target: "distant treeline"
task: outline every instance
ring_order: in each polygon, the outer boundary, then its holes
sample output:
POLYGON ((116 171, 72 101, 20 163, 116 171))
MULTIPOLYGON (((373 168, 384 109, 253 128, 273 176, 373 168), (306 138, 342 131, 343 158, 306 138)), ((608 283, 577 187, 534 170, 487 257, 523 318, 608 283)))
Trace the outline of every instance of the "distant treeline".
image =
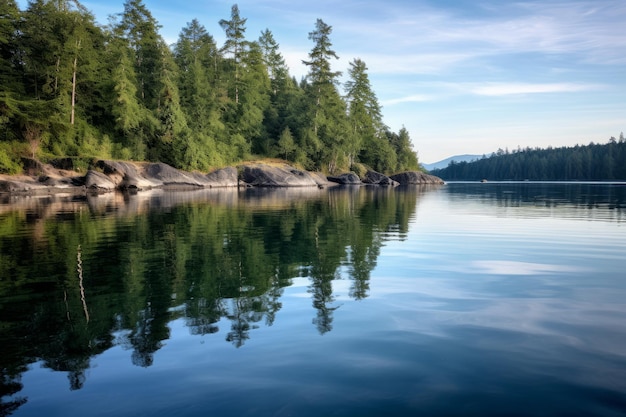
POLYGON ((300 164, 304 168, 331 172, 358 167, 369 167, 384 173, 419 168, 406 128, 394 133, 383 123, 381 109, 368 77, 366 64, 360 58, 351 61, 345 84, 339 82, 340 72, 332 70, 332 62, 338 58, 330 37, 333 28, 318 18, 309 36, 313 49, 302 57, 310 72, 300 82, 292 77, 271 31, 267 28, 255 39, 246 38, 246 18, 241 16, 237 5, 232 6, 230 17, 218 21, 225 34, 225 44, 217 45, 212 35, 195 18, 182 29, 176 43, 168 46, 159 33, 160 26, 141 0, 127 0, 121 13, 111 17, 109 26, 98 25, 90 12, 77 0, 30 0, 26 10, 20 10, 15 0, 2 0, 0 6, 0 172, 19 172, 22 156, 46 159, 67 155, 79 161, 92 157, 160 161, 185 169, 207 170, 253 157, 277 157, 300 164))
POLYGON ((451 162, 446 168, 433 170, 430 173, 447 180, 535 180, 626 180, 626 141, 622 132, 618 140, 612 136, 607 144, 592 144, 581 146, 540 149, 536 148, 517 149, 512 152, 500 149, 489 157, 485 156, 481 159, 471 162, 451 162))

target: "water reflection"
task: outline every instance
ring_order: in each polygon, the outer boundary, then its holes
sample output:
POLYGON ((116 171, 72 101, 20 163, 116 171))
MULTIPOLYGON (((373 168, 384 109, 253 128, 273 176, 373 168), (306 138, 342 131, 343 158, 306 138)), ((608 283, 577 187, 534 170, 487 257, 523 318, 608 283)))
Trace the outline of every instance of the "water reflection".
POLYGON ((624 188, 596 185, 571 190, 537 184, 488 184, 451 184, 433 189, 369 188, 236 190, 92 196, 77 200, 67 195, 27 199, 0 206, 0 417, 21 410, 36 416, 39 408, 71 398, 74 411, 95 408, 122 391, 128 408, 118 404, 119 415, 148 414, 179 415, 241 415, 251 410, 273 416, 280 398, 282 412, 303 415, 355 414, 402 415, 459 415, 461 403, 483 415, 497 415, 499 411, 532 410, 537 416, 580 408, 593 411, 599 394, 612 401, 623 393, 624 352, 623 251, 626 243, 615 228, 623 226, 624 188), (63 390, 47 385, 32 389, 40 366, 63 379, 63 390), (528 405, 551 389, 575 405, 528 405), (163 395, 168 405, 152 402, 163 395))
POLYGON ((453 200, 460 200, 476 202, 489 205, 495 204, 503 210, 510 208, 522 209, 517 212, 524 216, 574 218, 626 222, 626 183, 608 183, 590 182, 582 183, 574 182, 570 183, 528 182, 491 182, 487 183, 467 182, 450 183, 445 189, 453 200))
POLYGON ((169 322, 183 318, 192 335, 218 334, 236 348, 242 347, 260 326, 271 326, 282 307, 281 296, 295 277, 308 278, 313 311, 311 321, 321 335, 333 329, 333 313, 338 307, 333 292, 333 280, 351 280, 349 294, 355 301, 368 297, 370 273, 375 266, 382 245, 390 239, 403 239, 423 188, 401 190, 336 188, 329 190, 305 189, 251 190, 206 190, 195 192, 153 192, 134 195, 110 194, 80 198, 60 195, 19 199, 0 206, 0 291, 2 395, 13 399, 2 403, 2 414, 7 414, 27 400, 19 397, 20 376, 30 364, 39 361, 45 367, 68 374, 70 390, 83 388, 92 358, 117 345, 129 350, 133 365, 149 367, 156 361, 155 355, 170 336, 169 322))

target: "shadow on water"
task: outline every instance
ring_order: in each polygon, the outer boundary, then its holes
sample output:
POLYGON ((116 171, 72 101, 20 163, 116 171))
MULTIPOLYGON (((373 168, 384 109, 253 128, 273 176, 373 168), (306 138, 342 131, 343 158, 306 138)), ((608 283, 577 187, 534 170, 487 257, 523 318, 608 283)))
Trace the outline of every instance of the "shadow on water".
POLYGON ((333 280, 344 279, 350 282, 349 296, 355 301, 369 297, 369 279, 385 240, 404 239, 424 188, 336 188, 327 189, 206 190, 191 192, 156 191, 137 194, 107 194, 79 199, 62 195, 4 200, 0 204, 0 374, 0 416, 10 414, 28 400, 20 396, 22 375, 32 363, 67 374, 70 390, 82 389, 92 358, 118 345, 130 351, 132 364, 147 368, 155 362, 155 355, 170 336, 169 322, 182 319, 192 335, 222 334, 222 340, 241 348, 260 326, 271 326, 282 307, 281 296, 297 277, 308 279, 314 326, 321 335, 333 330, 333 313, 338 307, 333 291, 333 280))

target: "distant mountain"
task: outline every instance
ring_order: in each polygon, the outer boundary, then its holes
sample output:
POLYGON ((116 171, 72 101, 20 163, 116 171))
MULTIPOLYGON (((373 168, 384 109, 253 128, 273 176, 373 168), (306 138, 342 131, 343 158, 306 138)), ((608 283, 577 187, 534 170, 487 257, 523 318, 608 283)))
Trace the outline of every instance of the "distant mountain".
POLYGON ((425 163, 421 165, 427 170, 430 171, 434 169, 442 169, 447 167, 451 161, 460 162, 470 162, 482 158, 482 155, 475 155, 466 154, 460 155, 452 156, 443 160, 433 163, 427 164, 425 163))

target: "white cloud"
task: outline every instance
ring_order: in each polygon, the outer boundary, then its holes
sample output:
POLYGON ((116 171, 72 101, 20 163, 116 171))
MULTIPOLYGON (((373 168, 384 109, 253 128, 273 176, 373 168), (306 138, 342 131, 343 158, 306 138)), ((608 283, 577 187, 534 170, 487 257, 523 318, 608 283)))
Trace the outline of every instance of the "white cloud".
POLYGON ((608 0, 600 2, 536 2, 497 4, 492 11, 461 17, 453 12, 427 8, 416 3, 388 6, 394 12, 387 12, 381 8, 375 19, 340 15, 332 18, 339 19, 332 23, 344 47, 348 47, 352 53, 369 55, 372 59, 366 60, 373 71, 431 73, 476 59, 535 53, 539 54, 566 55, 578 62, 605 64, 626 63, 626 37, 622 36, 618 28, 626 18, 626 2, 608 0), (377 65, 380 61, 387 65, 377 65))
POLYGON ((602 86, 594 84, 558 83, 488 83, 469 87, 468 91, 473 94, 485 96, 500 96, 526 94, 563 93, 570 93, 595 90, 601 89, 602 86))
POLYGON ((393 99, 386 100, 381 103, 384 106, 391 106, 397 104, 406 103, 423 102, 433 100, 435 97, 427 95, 419 94, 412 95, 393 99))

